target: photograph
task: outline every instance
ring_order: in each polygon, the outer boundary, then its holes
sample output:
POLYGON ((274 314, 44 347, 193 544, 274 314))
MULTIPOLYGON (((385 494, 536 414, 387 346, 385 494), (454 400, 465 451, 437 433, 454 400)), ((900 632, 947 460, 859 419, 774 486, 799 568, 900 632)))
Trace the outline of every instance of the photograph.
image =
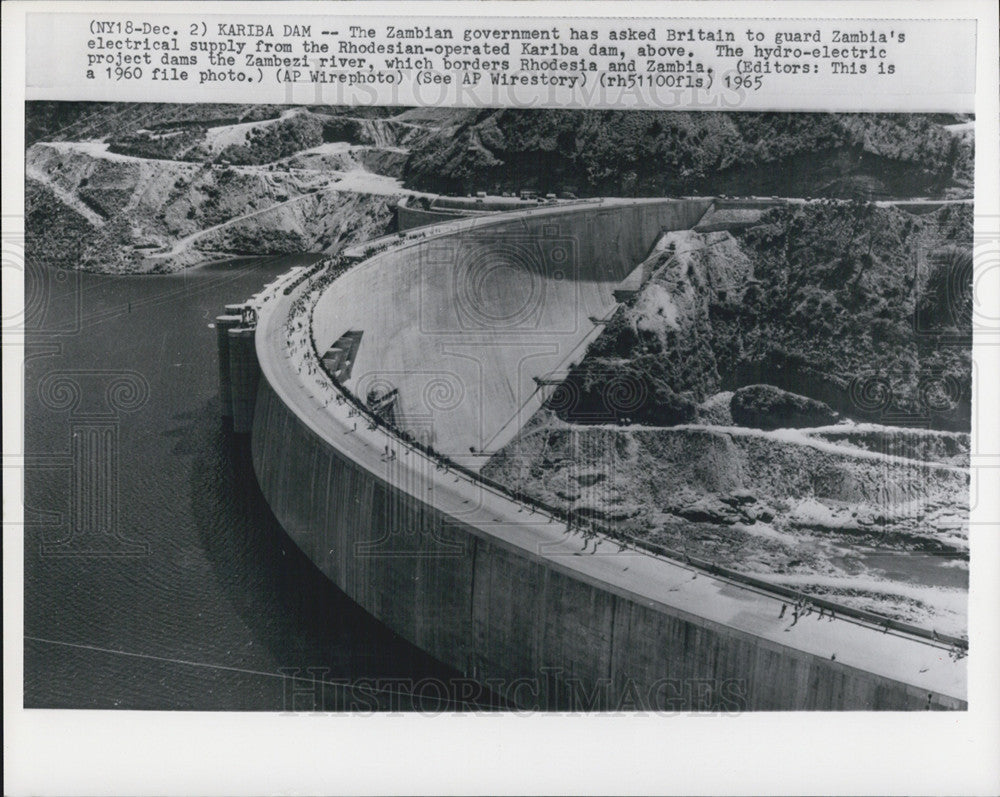
POLYGON ((24 708, 293 712, 690 712, 967 710, 970 473, 975 369, 972 361, 975 119, 972 113, 849 113, 54 101, 24 104, 24 708))
POLYGON ((995 2, 675 0, 608 5, 591 0, 137 0, 10 0, 3 4, 3 326, 4 796, 317 795, 1000 795, 1000 523, 1000 13, 995 2))

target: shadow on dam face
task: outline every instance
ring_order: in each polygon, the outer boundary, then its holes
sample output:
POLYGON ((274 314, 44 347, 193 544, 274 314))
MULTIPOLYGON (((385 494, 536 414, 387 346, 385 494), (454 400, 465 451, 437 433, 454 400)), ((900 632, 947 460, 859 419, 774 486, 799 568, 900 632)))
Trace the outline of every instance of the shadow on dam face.
MULTIPOLYGON (((361 399, 396 391, 394 419, 397 426, 449 457, 486 455, 500 449, 538 409, 570 365, 579 360, 617 304, 614 291, 646 256, 662 231, 692 228, 708 208, 709 200, 650 200, 522 215, 489 226, 433 237, 375 256, 336 280, 319 299, 313 315, 313 336, 321 354, 349 330, 364 331, 346 387, 361 399)), ((474 456, 469 464, 475 468, 485 457, 474 456)))
MULTIPOLYGON (((229 697, 240 704, 226 703, 221 695, 219 708, 314 713, 391 711, 436 714, 448 711, 495 711, 514 708, 505 697, 462 677, 459 672, 415 647, 353 602, 292 541, 272 513, 254 474, 248 437, 234 433, 228 419, 217 430, 191 425, 184 433, 213 437, 213 444, 195 464, 191 477, 194 514, 214 577, 256 641, 263 643, 274 669, 264 687, 252 696, 229 697), (212 506, 225 506, 230 524, 219 524, 211 514, 212 506)), ((143 708, 170 708, 174 706, 149 702, 143 708)), ((210 418, 218 413, 202 413, 196 418, 210 418)))

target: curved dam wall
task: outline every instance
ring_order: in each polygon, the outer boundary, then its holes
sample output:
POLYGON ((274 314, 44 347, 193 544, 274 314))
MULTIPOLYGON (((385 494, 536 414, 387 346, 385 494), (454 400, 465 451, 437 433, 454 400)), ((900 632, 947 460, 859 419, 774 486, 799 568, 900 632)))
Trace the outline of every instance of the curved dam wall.
MULTIPOLYGON (((289 358, 287 317, 307 285, 263 305, 254 338, 261 372, 253 411, 252 460, 263 493, 286 532, 331 581, 368 612, 420 648, 519 705, 530 709, 686 711, 829 709, 880 710, 965 708, 965 664, 948 658, 946 648, 839 618, 821 623, 806 619, 790 628, 779 597, 696 571, 687 565, 599 540, 587 542, 553 519, 448 468, 380 428, 367 425, 306 377, 289 358)), ((509 337, 496 321, 478 341, 495 369, 521 369, 525 340, 543 347, 545 333, 613 304, 609 291, 640 261, 665 224, 694 224, 702 207, 659 202, 577 209, 579 217, 540 214, 483 229, 471 226, 376 256, 335 280, 321 298, 313 319, 319 349, 354 327, 388 336, 369 348, 403 372, 447 367, 441 359, 467 336, 451 272, 471 267, 514 245, 521 254, 500 258, 503 281, 482 293, 502 311, 524 301, 525 293, 505 295, 500 284, 543 285, 562 298, 575 297, 542 254, 552 239, 573 250, 572 273, 586 289, 572 313, 558 314, 559 302, 542 302, 537 309, 548 327, 525 334, 519 316, 509 337), (546 279, 517 276, 518 268, 546 279)), ((590 334, 583 322, 564 332, 566 346, 543 350, 556 364, 590 334)), ((479 395, 507 411, 518 407, 519 395, 498 388, 479 395)), ((481 422, 473 411, 450 415, 454 422, 481 422)), ((448 396, 431 391, 441 405, 448 396)))
MULTIPOLYGON (((801 650, 662 602, 578 570, 572 554, 517 544, 504 536, 494 516, 477 526, 411 494, 427 486, 422 478, 366 468, 304 422, 263 378, 259 388, 252 439, 253 462, 263 494, 290 537, 342 591, 383 623, 436 658, 526 708, 581 710, 725 711, 815 709, 891 710, 965 707, 961 699, 841 663, 826 655, 801 650)), ((643 555, 617 556, 605 556, 628 569, 643 555)), ((668 588, 692 575, 662 574, 668 588)), ((752 600, 736 596, 745 605, 732 611, 752 615, 752 600)), ((768 615, 777 618, 780 601, 768 600, 768 615)), ((884 638, 875 631, 863 630, 877 644, 884 638)), ((739 593, 738 587, 722 585, 719 590, 739 593)))
POLYGON ((349 330, 362 333, 347 387, 358 397, 398 390, 395 421, 400 427, 450 457, 465 457, 472 468, 509 441, 555 387, 570 364, 581 357, 617 304, 613 291, 646 256, 663 231, 692 228, 710 206, 711 200, 623 200, 548 208, 474 220, 458 233, 430 236, 372 257, 335 281, 319 300, 313 313, 313 335, 321 355, 349 330))

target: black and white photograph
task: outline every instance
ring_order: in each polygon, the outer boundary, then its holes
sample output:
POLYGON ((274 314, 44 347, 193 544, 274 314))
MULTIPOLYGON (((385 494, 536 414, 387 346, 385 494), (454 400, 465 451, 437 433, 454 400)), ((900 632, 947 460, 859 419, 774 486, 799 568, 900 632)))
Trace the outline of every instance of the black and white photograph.
POLYGON ((965 716, 976 707, 970 678, 996 651, 976 645, 975 564, 997 475, 981 431, 997 407, 981 395, 997 364, 973 348, 997 333, 982 274, 998 267, 985 252, 976 158, 997 149, 974 105, 925 98, 916 110, 843 110, 759 100, 774 72, 790 82, 819 72, 891 81, 910 34, 903 23, 769 27, 767 37, 733 19, 715 29, 682 20, 612 20, 618 27, 495 23, 492 30, 440 17, 372 21, 331 16, 323 29, 292 15, 176 22, 164 26, 89 20, 77 69, 88 90, 73 98, 29 91, 23 102, 23 234, 4 232, 4 264, 24 285, 19 314, 4 313, 5 338, 24 355, 16 392, 5 371, 4 402, 22 406, 20 454, 5 446, 5 531, 10 532, 8 478, 20 479, 21 673, 14 695, 28 714, 67 711, 66 718, 273 717, 279 723, 421 718, 407 733, 433 734, 442 715, 466 716, 476 735, 503 718, 644 718, 654 724, 832 717, 965 716), (470 101, 452 81, 472 76, 504 91, 578 92, 599 76, 601 87, 665 87, 696 99, 679 103, 470 101), (328 89, 247 103, 241 81, 326 84, 344 81, 370 99, 339 103, 328 89), (459 93, 457 101, 413 101, 399 80, 459 93), (421 54, 446 55, 443 71, 423 65, 421 54), (175 80, 181 101, 160 101, 175 80), (99 87, 130 84, 122 99, 99 87), (709 59, 734 59, 725 74, 709 59))
POLYGON ((478 708, 712 710, 963 709, 966 697, 974 119, 965 116, 380 108, 30 103, 26 111, 26 305, 40 308, 27 331, 26 446, 42 458, 26 471, 25 703, 41 707, 345 710, 390 707, 478 708))

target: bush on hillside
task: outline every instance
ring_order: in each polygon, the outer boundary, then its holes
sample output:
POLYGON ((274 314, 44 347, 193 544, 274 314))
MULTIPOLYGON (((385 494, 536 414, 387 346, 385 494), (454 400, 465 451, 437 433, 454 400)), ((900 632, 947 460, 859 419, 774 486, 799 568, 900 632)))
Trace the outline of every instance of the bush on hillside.
POLYGON ((763 429, 815 427, 833 424, 839 416, 825 403, 779 389, 770 385, 759 384, 743 387, 734 392, 730 402, 730 411, 734 422, 738 425, 763 429))

